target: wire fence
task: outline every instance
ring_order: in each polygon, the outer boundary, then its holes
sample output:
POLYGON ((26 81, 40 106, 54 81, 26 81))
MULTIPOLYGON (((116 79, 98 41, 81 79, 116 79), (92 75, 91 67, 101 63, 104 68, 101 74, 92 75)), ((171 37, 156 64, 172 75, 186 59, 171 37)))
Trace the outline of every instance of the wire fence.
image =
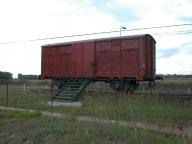
MULTIPOLYGON (((44 80, 22 81, 17 80, 11 81, 4 81, 0 80, 0 106, 12 107, 17 108, 39 111, 54 113, 64 114, 65 120, 75 121, 76 125, 79 121, 86 124, 86 125, 79 127, 79 131, 86 131, 91 140, 93 135, 96 134, 97 140, 101 142, 100 140, 104 139, 103 133, 104 134, 111 138, 111 141, 105 140, 111 143, 121 143, 121 141, 127 142, 128 141, 125 137, 130 134, 140 143, 144 137, 148 132, 144 132, 138 128, 150 129, 157 131, 161 129, 156 130, 153 126, 149 126, 149 124, 168 124, 166 123, 176 124, 180 123, 191 124, 192 118, 189 114, 192 113, 192 81, 178 81, 174 82, 166 81, 161 81, 156 83, 156 87, 152 89, 148 89, 147 83, 141 83, 139 88, 133 94, 126 94, 122 92, 116 92, 110 89, 109 84, 98 82, 91 84, 87 87, 78 101, 81 105, 71 106, 54 105, 53 98, 57 91, 57 88, 51 80, 44 80), (87 124, 91 125, 91 129, 87 127, 87 124), (89 133, 91 130, 91 136, 89 133), (131 131, 131 134, 128 132, 131 131)), ((154 135, 153 131, 148 133, 154 135)))
MULTIPOLYGON (((37 80, 29 81, 18 81, 20 80, 14 81, 10 81, 0 80, 0 85, 1 95, 5 97, 6 95, 6 100, 9 96, 15 94, 12 92, 20 92, 25 94, 34 93, 38 93, 50 95, 50 100, 54 98, 53 97, 57 89, 53 82, 50 80, 41 81, 37 80)), ((140 96, 147 95, 153 95, 151 96, 158 95, 158 96, 165 95, 191 95, 192 91, 191 81, 186 80, 185 83, 184 82, 179 80, 175 83, 169 81, 164 83, 158 83, 156 84, 157 86, 151 89, 149 89, 147 83, 142 84, 141 83, 139 88, 132 94, 135 95, 142 95, 140 96)), ((111 95, 116 95, 123 94, 113 91, 109 86, 109 84, 99 82, 99 83, 94 84, 90 84, 85 90, 83 94, 86 95, 94 95, 98 94, 111 95)), ((128 94, 122 93, 126 96, 128 94)))

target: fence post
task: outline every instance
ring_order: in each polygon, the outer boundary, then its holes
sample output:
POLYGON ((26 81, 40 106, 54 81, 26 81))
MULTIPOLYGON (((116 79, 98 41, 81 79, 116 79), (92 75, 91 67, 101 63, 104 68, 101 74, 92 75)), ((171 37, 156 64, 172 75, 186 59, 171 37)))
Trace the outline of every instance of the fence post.
POLYGON ((115 115, 116 123, 116 127, 118 124, 118 118, 119 120, 118 115, 118 106, 119 94, 120 96, 119 92, 116 93, 115 91, 115 115))
POLYGON ((45 89, 47 90, 48 88, 47 83, 46 81, 45 89))
POLYGON ((27 90, 26 89, 26 83, 24 83, 23 86, 23 91, 27 90))
POLYGON ((8 95, 9 97, 8 91, 9 93, 8 88, 9 90, 8 85, 8 81, 6 84, 6 106, 10 105, 9 104, 8 99, 9 101, 8 95))
POLYGON ((53 113, 53 88, 54 84, 53 86, 53 80, 51 78, 51 109, 53 113))

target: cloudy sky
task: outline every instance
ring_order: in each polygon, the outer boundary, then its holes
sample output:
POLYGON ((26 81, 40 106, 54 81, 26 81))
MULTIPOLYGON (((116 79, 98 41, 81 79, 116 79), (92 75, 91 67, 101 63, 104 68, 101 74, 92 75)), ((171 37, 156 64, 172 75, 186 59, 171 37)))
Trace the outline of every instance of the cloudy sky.
MULTIPOLYGON (((45 38, 58 37, 81 34, 108 31, 118 31, 121 26, 125 26, 127 30, 136 28, 164 26, 169 25, 192 24, 192 0, 146 0, 144 1, 138 0, 58 0, 7 0, 0 0, 0 71, 8 71, 14 74, 16 78, 18 73, 27 74, 40 74, 41 60, 41 45, 51 43, 69 41, 94 38, 114 36, 119 36, 119 32, 115 33, 98 35, 73 37, 58 39, 50 39, 38 41, 27 41, 45 38)), ((157 61, 157 73, 170 74, 179 73, 188 74, 192 74, 192 25, 186 25, 174 27, 144 30, 130 31, 123 31, 121 35, 131 35, 145 33, 151 34, 155 39, 157 43, 156 47, 157 61)))

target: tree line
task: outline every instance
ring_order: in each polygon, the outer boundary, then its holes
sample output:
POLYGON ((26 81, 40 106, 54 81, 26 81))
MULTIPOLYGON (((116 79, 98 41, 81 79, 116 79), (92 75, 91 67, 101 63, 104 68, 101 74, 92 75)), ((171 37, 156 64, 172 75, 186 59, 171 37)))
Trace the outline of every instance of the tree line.
MULTIPOLYGON (((157 77, 168 78, 192 78, 192 74, 186 74, 188 75, 184 74, 157 74, 157 77)), ((38 75, 24 75, 19 73, 17 79, 20 80, 35 80, 40 79, 40 76, 38 75)), ((0 79, 5 80, 9 80, 13 79, 13 77, 12 73, 8 72, 6 72, 0 71, 0 79)))
POLYGON ((21 80, 38 80, 39 79, 39 75, 23 75, 19 73, 18 75, 18 79, 21 80))
MULTIPOLYGON (((39 79, 39 75, 24 75, 19 73, 17 79, 20 80, 35 80, 39 79)), ((12 80, 13 78, 13 74, 9 72, 6 72, 0 71, 0 80, 12 80)))
POLYGON ((157 74, 157 75, 162 77, 165 78, 192 78, 192 74, 157 74))

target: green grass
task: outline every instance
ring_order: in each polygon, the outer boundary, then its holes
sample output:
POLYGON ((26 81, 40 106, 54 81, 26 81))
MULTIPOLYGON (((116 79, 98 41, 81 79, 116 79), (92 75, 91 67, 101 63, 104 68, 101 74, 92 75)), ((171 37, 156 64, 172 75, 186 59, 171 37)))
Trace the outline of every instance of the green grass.
POLYGON ((117 143, 120 144, 129 144, 127 143, 134 144, 190 144, 192 141, 192 139, 188 137, 166 134, 157 133, 147 130, 134 129, 125 127, 116 126, 99 124, 91 123, 84 123, 72 121, 66 121, 59 119, 44 117, 37 114, 24 112, 16 112, 0 111, 0 143, 5 144, 20 144, 18 143, 27 144, 64 144, 62 143, 69 144, 113 144, 117 143))
MULTIPOLYGON (((188 103, 182 103, 176 100, 160 100, 154 96, 128 96, 120 94, 117 100, 117 106, 116 103, 116 96, 108 94, 95 94, 91 96, 84 94, 81 100, 83 106, 79 108, 65 107, 54 107, 54 112, 66 113, 67 114, 87 116, 91 116, 109 119, 117 119, 121 120, 140 121, 144 122, 165 123, 189 124, 192 124, 192 105, 188 103), (115 112, 117 108, 117 113, 115 112)), ((47 111, 51 111, 51 109, 47 103, 50 98, 50 92, 38 92, 16 91, 9 91, 9 106, 21 108, 47 111)), ((0 105, 6 105, 6 100, 5 91, 0 91, 0 105)))
POLYGON ((19 118, 23 117, 26 118, 30 118, 37 117, 41 115, 41 113, 37 111, 31 112, 27 112, 15 111, 7 112, 1 111, 0 114, 1 119, 5 118, 3 119, 7 118, 10 119, 15 118, 19 118))

